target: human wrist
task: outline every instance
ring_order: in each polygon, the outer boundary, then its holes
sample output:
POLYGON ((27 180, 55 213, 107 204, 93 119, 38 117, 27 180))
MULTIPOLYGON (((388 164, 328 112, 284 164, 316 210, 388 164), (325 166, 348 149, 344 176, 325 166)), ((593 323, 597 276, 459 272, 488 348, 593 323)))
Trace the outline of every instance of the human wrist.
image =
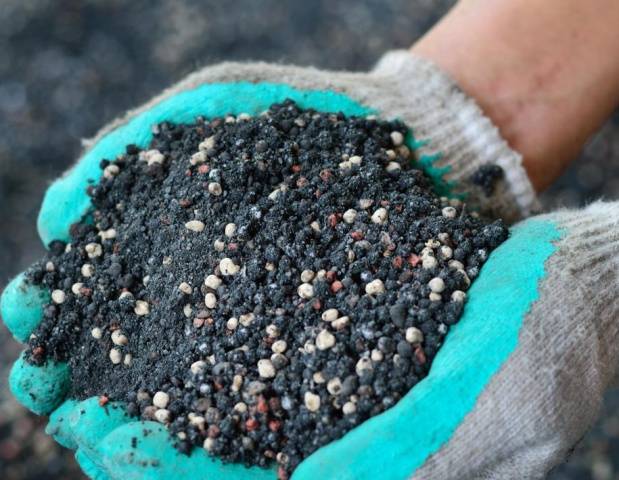
POLYGON ((564 2, 555 1, 532 5, 530 0, 485 3, 469 0, 462 1, 424 37, 411 48, 412 52, 435 63, 453 78, 466 93, 473 97, 498 127, 509 145, 524 156, 523 163, 532 182, 539 192, 548 186, 578 153, 590 135, 605 121, 619 101, 619 64, 608 61, 608 56, 619 37, 607 28, 607 17, 619 18, 619 4, 608 2, 605 9, 579 0, 564 2), (607 16, 599 15, 600 10, 607 11, 607 16))

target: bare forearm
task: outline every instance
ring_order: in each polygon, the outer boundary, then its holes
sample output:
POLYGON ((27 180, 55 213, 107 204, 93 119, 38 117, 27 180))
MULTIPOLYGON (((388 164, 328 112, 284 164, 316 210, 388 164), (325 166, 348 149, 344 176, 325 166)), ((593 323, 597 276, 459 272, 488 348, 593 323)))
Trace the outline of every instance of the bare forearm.
POLYGON ((468 94, 474 97, 488 116, 498 125, 504 137, 524 158, 524 165, 538 191, 546 188, 578 153, 590 135, 601 126, 619 103, 619 1, 608 0, 463 0, 412 48, 413 52, 431 60, 448 72, 468 94))

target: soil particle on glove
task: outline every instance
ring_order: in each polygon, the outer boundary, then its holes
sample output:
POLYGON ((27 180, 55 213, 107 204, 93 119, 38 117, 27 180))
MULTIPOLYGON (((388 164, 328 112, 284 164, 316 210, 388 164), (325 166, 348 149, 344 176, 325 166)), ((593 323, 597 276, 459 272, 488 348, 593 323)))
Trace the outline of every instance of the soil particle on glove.
POLYGON ((181 124, 163 123, 153 127, 153 140, 146 151, 129 144, 125 155, 101 162, 102 180, 88 189, 94 208, 92 219, 71 226, 71 244, 53 243, 48 257, 28 272, 30 281, 51 289, 53 301, 44 308, 44 318, 30 342, 30 360, 38 364, 49 358, 68 361, 72 372, 72 398, 99 396, 127 402, 129 413, 166 424, 181 452, 197 446, 224 460, 262 466, 277 461, 280 477, 287 477, 304 457, 393 405, 425 376, 450 326, 459 320, 467 290, 491 251, 508 236, 501 222, 487 223, 466 213, 461 202, 439 198, 403 143, 407 132, 403 123, 303 110, 289 100, 256 117, 240 115, 181 124))
POLYGON ((504 178, 504 172, 503 168, 495 164, 488 164, 480 167, 475 171, 471 177, 471 182, 480 187, 486 196, 489 197, 493 195, 498 182, 504 178))

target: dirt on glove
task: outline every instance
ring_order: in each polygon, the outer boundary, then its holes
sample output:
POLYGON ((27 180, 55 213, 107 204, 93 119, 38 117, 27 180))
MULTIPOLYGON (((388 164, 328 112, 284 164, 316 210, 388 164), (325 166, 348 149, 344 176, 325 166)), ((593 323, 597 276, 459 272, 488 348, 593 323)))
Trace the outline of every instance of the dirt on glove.
POLYGON ((426 375, 449 329, 460 318, 467 290, 492 250, 507 238, 507 228, 499 221, 488 223, 469 213, 461 201, 437 197, 428 178, 414 164, 414 156, 404 142, 409 131, 402 122, 315 112, 286 101, 255 117, 240 115, 181 124, 163 123, 153 127, 153 139, 147 151, 130 144, 121 158, 102 160, 103 177, 88 189, 94 208, 88 217, 71 227, 71 243, 53 242, 49 255, 28 272, 28 280, 49 289, 52 299, 29 345, 29 360, 39 364, 50 358, 69 362, 72 374, 71 398, 98 396, 126 402, 129 413, 166 424, 182 452, 197 446, 226 461, 264 466, 277 461, 281 478, 286 478, 306 456, 397 402, 426 375))

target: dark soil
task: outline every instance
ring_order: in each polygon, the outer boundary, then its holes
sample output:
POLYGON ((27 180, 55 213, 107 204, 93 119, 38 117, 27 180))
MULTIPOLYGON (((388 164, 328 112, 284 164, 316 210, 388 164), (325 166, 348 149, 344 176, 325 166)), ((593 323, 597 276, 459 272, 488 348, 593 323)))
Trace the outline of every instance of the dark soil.
POLYGON ((30 281, 50 288, 53 300, 29 347, 30 360, 38 364, 49 358, 68 361, 72 370, 72 398, 100 396, 128 402, 129 412, 166 423, 183 452, 196 445, 225 460, 263 466, 275 460, 280 464, 280 476, 285 478, 304 457, 393 405, 425 376, 450 326, 458 321, 467 289, 491 251, 508 236, 501 221, 488 224, 468 213, 462 202, 438 198, 423 173, 413 167, 413 157, 402 141, 408 130, 402 123, 303 111, 288 101, 257 117, 228 117, 187 125, 159 124, 148 152, 129 145, 121 158, 100 162, 105 174, 99 184, 88 188, 95 209, 90 220, 72 226, 72 244, 54 243, 50 255, 29 271, 30 281))
POLYGON ((485 195, 489 197, 493 195, 497 182, 504 178, 504 171, 499 165, 491 164, 483 165, 476 170, 471 177, 472 183, 482 188, 485 195))

